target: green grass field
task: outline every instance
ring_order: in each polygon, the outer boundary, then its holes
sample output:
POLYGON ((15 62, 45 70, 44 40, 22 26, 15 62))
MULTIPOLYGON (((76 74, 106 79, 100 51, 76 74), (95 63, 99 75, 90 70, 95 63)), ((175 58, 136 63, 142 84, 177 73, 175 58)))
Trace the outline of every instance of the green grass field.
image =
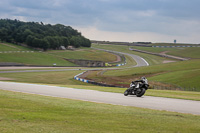
MULTIPOLYGON (((171 89, 191 90, 200 91, 200 87, 198 81, 200 80, 199 73, 199 60, 193 60, 181 62, 172 63, 164 64, 162 62, 165 58, 143 54, 136 52, 130 51, 127 46, 118 46, 114 47, 110 45, 92 45, 96 47, 104 48, 119 51, 131 53, 138 54, 150 62, 151 66, 147 67, 135 68, 119 70, 114 70, 106 71, 103 75, 93 76, 88 75, 89 78, 98 80, 99 81, 103 81, 108 83, 113 81, 117 84, 124 84, 128 85, 131 81, 139 78, 142 76, 147 76, 152 86, 159 89, 160 85, 162 90, 165 87, 169 87, 166 89, 171 89)), ((37 52, 38 53, 24 53, 23 59, 27 58, 27 62, 30 61, 31 63, 35 63, 31 60, 31 57, 38 58, 36 64, 39 62, 43 63, 49 63, 49 65, 56 63, 57 65, 64 66, 66 62, 57 63, 58 58, 54 60, 55 57, 52 54, 55 54, 57 58, 57 56, 65 56, 70 55, 71 59, 74 56, 65 52, 54 51, 50 51, 51 54, 45 54, 37 52), (43 59, 39 57, 44 56, 43 59), (48 57, 53 56, 50 58, 48 57)), ((21 79, 11 74, 14 79, 21 82, 25 81, 26 82, 30 82, 33 78, 38 79, 38 81, 32 80, 36 83, 43 83, 47 84, 54 83, 54 78, 48 82, 41 80, 46 78, 41 79, 37 77, 33 77, 25 75, 20 76, 23 77, 30 77, 30 80, 26 79, 21 79)), ((90 57, 97 52, 96 56, 97 55, 102 54, 102 51, 98 51, 86 48, 76 51, 77 55, 86 55, 90 57)), ((127 66, 123 66, 123 69, 136 63, 127 57, 127 62, 128 62, 127 66)), ((0 58, 1 62, 7 60, 7 58, 0 58)), ((60 83, 56 84, 66 85, 62 83, 66 82, 61 80, 60 80, 60 83)), ((16 52, 14 58, 18 56, 16 52)), ((9 58, 13 57, 11 53, 9 58)), ((19 59, 22 54, 19 54, 19 59)), ((78 58, 75 55, 74 58, 78 58)), ((6 75, 9 77, 9 74, 6 75)), ((62 76, 62 72, 60 73, 62 76)), ((18 76, 19 74, 15 74, 18 76)), ((9 54, 6 55, 9 56, 9 54)), ((18 61, 24 61, 20 60, 18 61)))
POLYGON ((151 81, 151 85, 163 86, 161 85, 163 84, 156 84, 157 82, 161 83, 171 85, 176 88, 175 86, 179 87, 185 90, 190 90, 195 89, 193 90, 200 91, 200 83, 199 85, 200 77, 200 67, 199 69, 200 64, 200 60, 189 60, 191 61, 186 61, 180 62, 157 65, 146 67, 135 68, 120 70, 111 70, 104 73, 104 77, 100 79, 106 79, 105 77, 109 78, 111 83, 111 81, 112 77, 117 78, 123 80, 124 78, 126 82, 127 80, 127 84, 131 82, 131 80, 135 80, 143 76, 145 76, 151 81))
POLYGON ((3 43, 5 44, 0 44, 0 51, 34 51, 34 53, 30 52, 24 52, 4 53, 0 53, 0 62, 18 63, 24 64, 26 65, 30 65, 47 66, 53 66, 53 64, 56 64, 58 66, 76 66, 76 65, 61 58, 56 57, 52 55, 47 54, 43 52, 39 52, 32 49, 8 43, 3 43))
MULTIPOLYGON (((200 119, 199 115, 194 115, 177 113, 138 108, 132 107, 103 104, 60 98, 47 97, 43 96, 20 93, 0 90, 0 133, 15 132, 25 133, 27 132, 31 133, 40 132, 73 132, 95 132, 99 133, 106 132, 118 133, 125 132, 123 133, 136 132, 148 132, 153 133, 158 132, 162 133, 173 132, 182 132, 180 133, 197 132, 200 130, 200 119)), ((108 77, 109 81, 113 77, 121 79, 132 78, 136 78, 142 75, 146 75, 151 82, 157 82, 165 84, 176 84, 181 83, 198 85, 200 78, 199 79, 200 72, 199 68, 200 62, 199 60, 193 60, 181 62, 162 64, 162 60, 157 62, 153 62, 156 58, 141 54, 151 61, 152 61, 152 65, 148 67, 132 68, 121 70, 115 70, 105 71, 103 75, 104 76, 108 77), (173 83, 173 81, 180 81, 177 83, 173 83)), ((73 77, 82 72, 82 70, 76 71, 48 72, 5 73, 7 74, 0 73, 0 77, 6 77, 8 81, 21 82, 52 85, 82 89, 87 89, 110 92, 123 93, 126 88, 102 87, 89 84, 74 80, 73 77)), ((144 95, 152 96, 195 100, 200 101, 200 92, 196 92, 168 90, 153 90, 149 89, 144 95)), ((135 62, 127 57, 128 62, 128 66, 133 65, 135 62)), ((49 56, 54 56, 51 54, 45 54, 49 56)))
POLYGON ((74 51, 66 50, 67 51, 61 50, 57 50, 45 52, 39 52, 34 50, 34 52, 35 53, 25 51, 33 51, 32 49, 26 48, 21 46, 5 43, 7 44, 0 44, 0 51, 4 52, 7 51, 24 51, 26 52, 22 52, 4 53, 0 53, 0 62, 19 63, 26 65, 48 66, 53 66, 53 64, 56 64, 56 66, 78 66, 74 64, 64 59, 64 58, 69 59, 76 59, 95 60, 107 62, 112 62, 117 60, 117 56, 110 53, 109 53, 97 50, 94 50, 90 48, 80 48, 74 51))
POLYGON ((77 59, 94 60, 108 62, 112 62, 118 59, 117 58, 114 54, 111 54, 103 51, 91 49, 92 48, 81 48, 81 49, 73 51, 67 50, 69 51, 51 51, 47 52, 50 53, 50 54, 65 58, 70 59, 77 59))
MULTIPOLYGON (((79 132, 93 132, 97 133, 108 132, 116 133, 127 132, 143 132, 156 133, 154 132, 165 133, 171 132, 178 133, 199 132, 200 128, 200 116, 196 115, 184 114, 131 107, 96 103, 60 98, 47 97, 43 96, 20 93, 0 90, 0 133, 15 132, 23 133, 48 132, 70 132, 74 133, 79 132)), ((199 59, 173 63, 163 64, 163 61, 168 59, 160 57, 129 51, 127 46, 118 46, 114 47, 109 45, 95 45, 94 47, 102 48, 131 53, 140 55, 152 65, 148 67, 131 68, 120 70, 113 70, 105 71, 102 76, 96 76, 95 78, 103 79, 108 81, 113 79, 117 82, 116 78, 120 80, 120 82, 125 81, 129 84, 131 80, 138 78, 145 75, 150 81, 150 83, 157 85, 169 85, 185 87, 186 89, 192 87, 200 91, 200 82, 200 61, 199 59)), ((125 92, 125 88, 104 87, 96 86, 78 81, 73 79, 74 76, 82 72, 82 70, 76 71, 48 72, 5 73, 7 74, 0 73, 0 77, 6 77, 10 81, 52 85, 59 86, 83 89, 87 89, 110 92, 121 93, 125 92)), ((56 51, 51 51, 45 54, 37 52, 33 53, 22 53, 25 55, 13 55, 21 59, 20 61, 27 60, 24 62, 29 62, 28 57, 30 60, 32 56, 38 59, 36 63, 41 62, 48 62, 50 65, 53 62, 58 61, 59 56, 64 57, 77 58, 77 56, 87 56, 84 58, 90 58, 94 56, 98 61, 98 58, 104 53, 101 51, 94 51, 90 49, 82 49, 73 53, 77 55, 72 55, 72 53, 67 53, 56 51), (95 57, 95 53, 99 57, 95 57)), ((200 101, 200 92, 170 90, 152 90, 150 89, 144 94, 150 96, 176 98, 200 101)), ((8 59, 17 60, 12 56, 6 55, 2 56, 0 55, 0 62, 8 59)), ((128 65, 119 68, 124 68, 133 65, 135 62, 127 56, 128 65)), ((62 60, 59 64, 63 64, 62 60)))
POLYGON ((200 58, 200 47, 194 47, 178 48, 165 48, 149 47, 138 47, 135 46, 133 47, 132 48, 141 50, 150 52, 159 53, 164 52, 168 52, 165 54, 171 55, 183 57, 190 58, 200 58))
POLYGON ((0 51, 36 51, 34 49, 28 48, 21 46, 9 43, 0 43, 0 51))
POLYGON ((10 47, 6 45, 4 45, 0 43, 0 51, 15 51, 20 50, 14 47, 10 47))
POLYGON ((171 55, 173 55, 183 57, 195 58, 199 58, 200 60, 200 47, 195 47, 197 48, 194 47, 190 48, 179 49, 176 51, 172 51, 168 53, 171 55))
POLYGON ((21 63, 26 65, 30 65, 47 66, 52 66, 56 63, 57 66, 76 66, 76 65, 72 63, 61 58, 55 57, 55 56, 40 52, 35 52, 33 53, 1 53, 0 56, 0 62, 8 62, 21 63))
MULTIPOLYGON (((168 60, 160 57, 159 58, 154 56, 136 52, 131 52, 137 54, 145 59, 149 62, 151 66, 147 67, 134 68, 119 70, 112 70, 104 72, 104 73, 105 74, 96 76, 92 75, 88 75, 88 77, 92 79, 96 79, 99 82, 104 82, 112 84, 127 84, 127 85, 133 80, 135 80, 143 76, 146 76, 149 80, 151 84, 154 88, 161 89, 174 89, 189 90, 200 91, 200 86, 199 82, 200 78, 200 61, 199 59, 186 61, 182 62, 178 62, 172 63, 162 64, 163 59, 164 60, 168 60)), ((126 51, 130 53, 130 52, 131 51, 127 51, 128 47, 126 46, 117 46, 113 47, 112 45, 94 45, 94 47, 104 48, 108 48, 110 50, 115 50, 119 51, 121 50, 126 52, 126 51)), ((196 51, 199 51, 199 49, 195 50, 194 51, 192 55, 192 50, 195 48, 189 49, 191 48, 187 48, 185 49, 191 51, 184 55, 188 58, 190 54, 191 55, 198 57, 200 52, 197 55, 196 51)), ((141 50, 147 50, 158 49, 160 48, 144 48, 141 50)), ((177 49, 172 49, 177 53, 181 53, 180 51, 178 52, 177 49)))
POLYGON ((150 47, 142 47, 136 46, 132 46, 132 48, 136 49, 150 52, 159 53, 167 51, 175 51, 180 48, 164 48, 150 47))
POLYGON ((176 60, 161 57, 153 55, 145 54, 146 53, 141 53, 133 51, 131 51, 129 50, 129 46, 115 45, 102 45, 92 44, 92 47, 103 49, 111 50, 116 51, 127 53, 138 55, 145 59, 150 65, 164 64, 162 63, 167 60, 167 61, 171 60, 169 61, 174 61, 176 60))
POLYGON ((43 84, 63 85, 76 85, 77 83, 77 81, 79 85, 83 85, 87 83, 85 83, 74 80, 73 77, 78 74, 84 71, 79 70, 81 71, 70 71, 52 72, 39 72, 15 73, 4 73, 6 74, 1 73, 0 76, 1 77, 6 77, 11 79, 11 81, 18 82, 32 83, 43 84))
POLYGON ((194 132, 198 132, 200 129, 200 116, 194 115, 175 113, 164 111, 158 111, 154 110, 131 107, 120 106, 114 105, 104 104, 100 104, 60 98, 56 98, 34 95, 6 91, 0 90, 0 132, 3 133, 13 132, 28 133, 42 132, 46 133, 53 132, 59 133, 64 132, 78 133, 77 132, 85 133, 92 132, 98 133, 107 132, 117 133, 142 132, 156 133, 155 132, 165 133, 170 132, 179 132, 183 133, 194 132))

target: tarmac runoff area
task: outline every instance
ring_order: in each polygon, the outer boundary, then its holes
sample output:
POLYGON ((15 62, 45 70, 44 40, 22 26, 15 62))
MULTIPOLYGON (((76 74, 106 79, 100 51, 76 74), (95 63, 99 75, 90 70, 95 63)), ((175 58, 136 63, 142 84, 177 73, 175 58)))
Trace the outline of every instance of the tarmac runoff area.
POLYGON ((84 101, 88 101, 97 103, 101 103, 117 105, 130 106, 145 108, 158 110, 162 110, 174 112, 185 113, 197 115, 200 115, 200 101, 185 100, 177 99, 166 98, 158 97, 144 96, 140 98, 135 96, 124 96, 123 94, 117 93, 103 92, 91 90, 77 89, 63 87, 49 86, 45 85, 29 84, 25 83, 5 82, 1 82, 0 80, 0 90, 4 90, 34 94, 48 96, 64 98, 80 100, 84 101))

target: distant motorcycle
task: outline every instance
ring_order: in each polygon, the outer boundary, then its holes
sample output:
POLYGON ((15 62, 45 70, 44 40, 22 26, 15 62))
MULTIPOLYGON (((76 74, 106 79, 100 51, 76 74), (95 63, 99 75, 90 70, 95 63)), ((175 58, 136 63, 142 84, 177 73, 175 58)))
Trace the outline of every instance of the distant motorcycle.
POLYGON ((142 77, 141 80, 133 81, 132 82, 130 85, 130 86, 124 93, 125 96, 132 95, 137 95, 135 96, 140 97, 144 95, 149 86, 148 81, 145 77, 142 77))

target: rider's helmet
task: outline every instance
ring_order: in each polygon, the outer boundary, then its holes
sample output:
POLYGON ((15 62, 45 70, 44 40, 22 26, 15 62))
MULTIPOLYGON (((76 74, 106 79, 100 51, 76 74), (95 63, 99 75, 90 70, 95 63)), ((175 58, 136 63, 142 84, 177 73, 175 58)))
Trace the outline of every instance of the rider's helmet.
POLYGON ((144 77, 141 78, 141 79, 143 83, 149 84, 148 83, 148 82, 146 78, 144 77))
POLYGON ((147 79, 144 77, 142 77, 141 80, 144 81, 147 79))

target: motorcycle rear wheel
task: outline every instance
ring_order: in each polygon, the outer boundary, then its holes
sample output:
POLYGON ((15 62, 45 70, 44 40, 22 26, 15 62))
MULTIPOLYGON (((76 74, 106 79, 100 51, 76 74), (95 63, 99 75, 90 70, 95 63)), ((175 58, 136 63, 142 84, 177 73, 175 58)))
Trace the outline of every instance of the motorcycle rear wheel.
POLYGON ((145 88, 140 88, 142 89, 138 89, 136 92, 136 96, 139 97, 143 96, 145 94, 146 90, 145 88))

